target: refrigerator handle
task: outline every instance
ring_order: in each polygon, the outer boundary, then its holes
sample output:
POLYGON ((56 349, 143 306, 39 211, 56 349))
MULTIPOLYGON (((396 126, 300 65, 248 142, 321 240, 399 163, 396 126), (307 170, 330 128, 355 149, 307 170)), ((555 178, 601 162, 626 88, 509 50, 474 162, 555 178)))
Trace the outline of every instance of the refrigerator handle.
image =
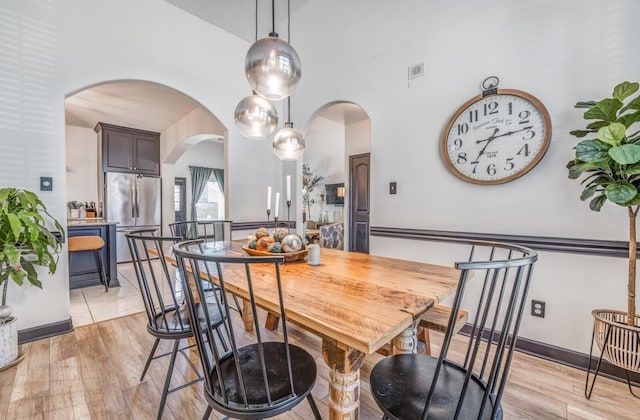
POLYGON ((136 184, 135 193, 135 204, 136 212, 135 217, 138 218, 140 217, 140 213, 139 194, 139 186, 138 182, 139 178, 137 176, 136 179, 135 186, 136 184))
POLYGON ((136 182, 135 178, 131 184, 130 194, 131 196, 131 213, 132 219, 136 217, 135 213, 136 205, 136 182))

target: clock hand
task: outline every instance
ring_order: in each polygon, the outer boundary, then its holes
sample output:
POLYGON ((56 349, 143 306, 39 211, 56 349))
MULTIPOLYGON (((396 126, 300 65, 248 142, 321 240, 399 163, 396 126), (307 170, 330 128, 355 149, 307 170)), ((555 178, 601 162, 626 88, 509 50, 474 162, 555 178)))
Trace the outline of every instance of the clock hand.
POLYGON ((504 133, 499 135, 495 135, 497 131, 490 137, 488 139, 478 140, 476 142, 477 144, 482 142, 487 141, 487 144, 494 139, 499 137, 508 136, 514 134, 518 132, 525 131, 530 129, 534 127, 532 126, 528 126, 521 129, 504 133))
POLYGON ((478 162, 480 158, 484 153, 486 149, 490 142, 494 140, 497 137, 501 137, 496 135, 499 131, 499 128, 495 128, 493 134, 489 137, 487 139, 481 140, 477 140, 476 143, 486 142, 486 143, 483 148, 479 151, 479 153, 477 157, 472 163, 478 163, 478 162))
POLYGON ((476 143, 478 144, 482 142, 487 142, 484 146, 480 151, 477 158, 472 162, 477 163, 482 155, 483 155, 489 143, 497 138, 514 134, 518 132, 530 130, 534 126, 528 126, 521 129, 508 132, 498 135, 496 133, 500 130, 496 127, 493 134, 489 138, 481 140, 477 140, 476 143))

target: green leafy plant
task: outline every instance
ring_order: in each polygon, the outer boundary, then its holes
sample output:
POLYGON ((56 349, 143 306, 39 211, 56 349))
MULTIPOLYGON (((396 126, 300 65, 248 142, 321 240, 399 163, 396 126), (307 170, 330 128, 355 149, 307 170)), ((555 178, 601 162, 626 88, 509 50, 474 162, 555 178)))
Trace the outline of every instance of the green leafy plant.
POLYGON ((579 138, 590 137, 579 142, 575 148, 575 158, 568 163, 569 178, 577 179, 584 175, 581 184, 585 186, 580 198, 584 201, 589 200, 589 208, 594 211, 600 211, 603 205, 608 201, 627 208, 629 220, 628 323, 632 326, 635 318, 635 296, 637 245, 636 230, 636 220, 640 203, 640 133, 636 124, 640 121, 640 95, 633 96, 639 89, 639 83, 626 81, 617 85, 613 90, 612 97, 598 101, 578 102, 575 108, 587 108, 583 116, 589 122, 585 129, 571 131, 571 134, 579 138))
POLYGON ((0 193, 0 284, 3 288, 1 305, 5 306, 9 279, 19 285, 23 285, 25 280, 37 287, 42 288, 42 284, 38 278, 36 266, 43 266, 48 268, 50 274, 55 273, 61 245, 57 238, 47 229, 45 216, 52 221, 56 229, 64 235, 64 231, 59 222, 48 213, 45 206, 35 193, 21 189, 11 188, 1 188, 0 193))

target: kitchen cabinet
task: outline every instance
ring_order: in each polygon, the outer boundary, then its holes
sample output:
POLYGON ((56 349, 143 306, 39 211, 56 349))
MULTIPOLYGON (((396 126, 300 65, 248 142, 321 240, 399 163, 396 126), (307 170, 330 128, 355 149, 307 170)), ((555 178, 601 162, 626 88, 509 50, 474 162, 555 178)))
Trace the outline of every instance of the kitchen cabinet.
MULTIPOLYGON (((80 222, 75 223, 70 223, 67 228, 68 237, 79 236, 99 236, 105 241, 105 245, 101 250, 106 275, 110 282, 110 288, 120 286, 117 277, 116 252, 116 224, 107 222, 102 223, 80 222)), ((101 285, 101 283, 94 251, 77 251, 69 253, 69 289, 75 289, 97 285, 101 285)))
POLYGON ((102 168, 102 172, 124 172, 160 176, 160 133, 135 129, 108 124, 100 122, 96 125, 95 130, 98 134, 98 144, 99 164, 102 168))

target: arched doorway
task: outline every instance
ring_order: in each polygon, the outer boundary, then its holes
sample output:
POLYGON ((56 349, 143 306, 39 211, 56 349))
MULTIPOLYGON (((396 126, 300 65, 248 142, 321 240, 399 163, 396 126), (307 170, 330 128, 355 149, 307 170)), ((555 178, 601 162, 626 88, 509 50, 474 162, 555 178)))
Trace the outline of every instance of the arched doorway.
POLYGON ((309 170, 323 178, 323 184, 309 194, 310 206, 309 218, 315 222, 323 223, 344 222, 344 248, 352 251, 367 252, 369 235, 368 228, 368 172, 364 184, 354 176, 351 166, 352 157, 370 155, 371 125, 369 115, 356 103, 345 101, 337 101, 326 104, 313 113, 306 126, 305 135, 307 146, 303 159, 309 170), (359 216, 358 212, 365 213, 366 221, 359 216), (357 238, 353 232, 359 232, 357 238), (361 208, 366 203, 366 209, 361 208))
MULTIPOLYGON (((158 155, 159 175, 150 175, 161 181, 160 199, 162 231, 167 232, 167 224, 173 221, 174 162, 192 145, 204 141, 217 141, 222 156, 219 161, 226 167, 225 144, 226 129, 216 117, 198 102, 186 95, 162 84, 137 80, 120 80, 96 84, 69 94, 65 101, 66 135, 67 201, 94 202, 99 203, 101 199, 101 182, 105 182, 101 165, 101 157, 95 128, 97 123, 101 122, 116 126, 157 133, 159 138, 159 151, 158 155)), ((122 286, 125 281, 129 288, 114 288, 108 293, 88 290, 92 287, 71 290, 71 315, 75 326, 86 324, 142 311, 135 275, 129 264, 118 264, 114 272, 122 286), (117 302, 107 303, 109 299, 117 302)), ((74 270, 70 263, 70 273, 74 270)))

